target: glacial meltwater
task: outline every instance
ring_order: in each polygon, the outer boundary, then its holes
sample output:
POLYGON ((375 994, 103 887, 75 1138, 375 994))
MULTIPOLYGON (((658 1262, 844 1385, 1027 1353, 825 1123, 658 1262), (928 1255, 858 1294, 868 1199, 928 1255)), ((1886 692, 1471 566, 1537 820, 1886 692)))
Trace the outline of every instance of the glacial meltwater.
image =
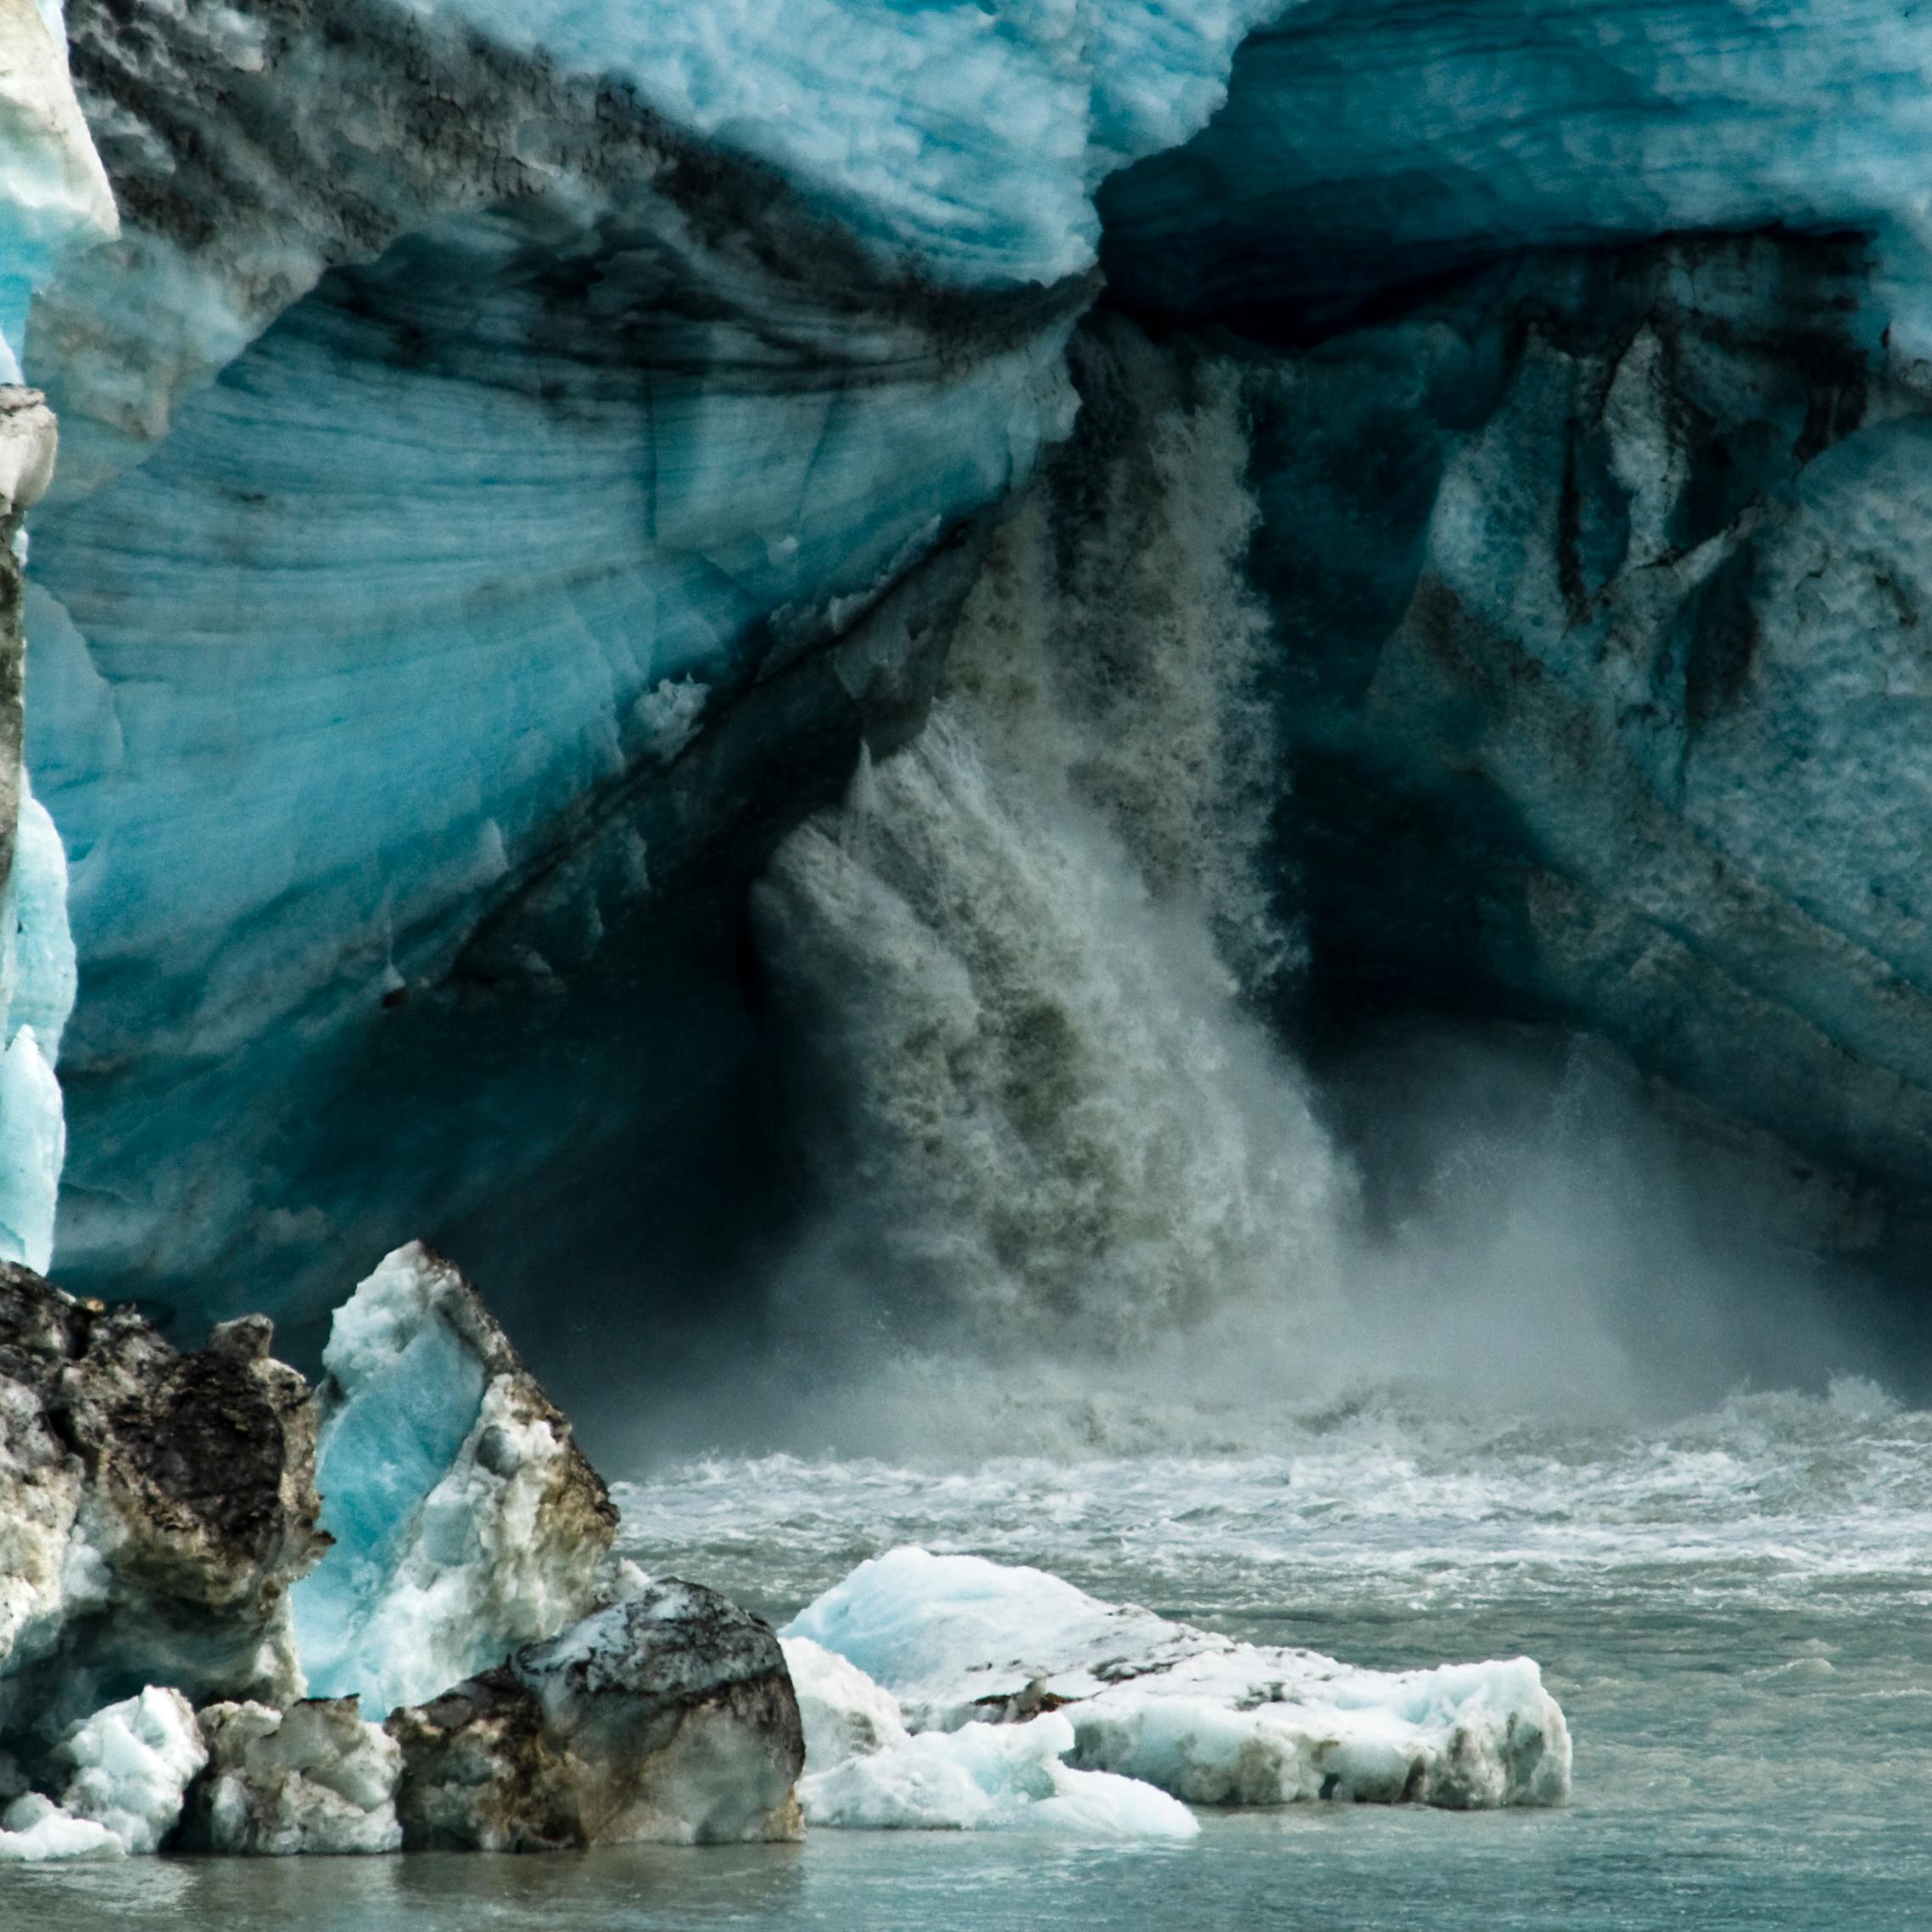
POLYGON ((811 1831, 801 1845, 611 1850, 537 1858, 419 1854, 382 1859, 176 1859, 0 1869, 0 1924, 27 1929, 215 1925, 228 1932, 611 1932, 724 1927, 892 1929, 1483 1927, 1873 1929, 1924 1924, 1932 1883, 1932 1414, 1902 1411, 1872 1383, 1842 1378, 1821 1396, 1750 1393, 1667 1427, 1520 1419, 1416 1399, 1359 1399, 1276 1423, 1265 1449, 1242 1426, 1221 1453, 1069 1454, 916 1465, 785 1455, 695 1460, 620 1488, 625 1549, 656 1572, 704 1577, 780 1621, 868 1555, 906 1541, 1048 1567, 1095 1593, 1270 1644, 1302 1643, 1380 1668, 1527 1652, 1563 1705, 1575 1736, 1575 1795, 1562 1809, 1471 1812, 1332 1804, 1200 1813, 1202 1835, 1183 1845, 1100 1844, 1043 1833, 811 1831))

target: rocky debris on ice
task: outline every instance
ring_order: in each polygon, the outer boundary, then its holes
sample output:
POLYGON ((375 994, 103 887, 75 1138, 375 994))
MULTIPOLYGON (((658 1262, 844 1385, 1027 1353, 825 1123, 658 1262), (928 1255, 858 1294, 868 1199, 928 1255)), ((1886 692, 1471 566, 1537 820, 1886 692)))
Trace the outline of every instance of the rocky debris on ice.
POLYGON ((207 1768, 190 1792, 179 1845, 187 1851, 279 1856, 302 1853, 381 1853, 399 1850, 403 1840, 394 1800, 403 1757, 399 1745, 381 1726, 362 1719, 354 1697, 299 1701, 284 1712, 253 1702, 217 1704, 202 1710, 199 1718, 209 1755, 207 1768))
POLYGON ((388 1728, 404 1755, 398 1806, 407 1847, 525 1851, 629 1842, 712 1843, 797 1838, 802 1827, 793 1788, 806 1756, 799 1708, 777 1639, 767 1624, 704 1587, 667 1578, 591 1616, 549 1642, 526 1646, 506 1662, 417 1707, 392 1712, 388 1728))
POLYGON ((36 1791, 17 1797, 0 1818, 0 1860, 13 1862, 154 1853, 176 1826, 188 1788, 209 1757, 194 1712, 177 1689, 149 1687, 131 1698, 103 1709, 77 1726, 52 1756, 53 1766, 68 1775, 59 1802, 36 1791))
POLYGON ((415 1242, 390 1254, 336 1313, 324 1359, 317 1468, 324 1526, 335 1542, 323 1563, 293 1594, 294 1621, 310 1691, 330 1698, 358 1694, 372 1717, 434 1696, 524 1644, 568 1627, 617 1592, 608 1557, 617 1520, 603 1483, 576 1445, 569 1424, 524 1366, 502 1329, 457 1269, 415 1242))
POLYGON ((201 1351, 179 1353, 136 1309, 75 1299, 20 1265, 0 1264, 0 1741, 37 1779, 48 1754, 75 1723, 131 1685, 170 1684, 195 1699, 253 1697, 283 1704, 299 1689, 287 1591, 319 1554, 313 1410, 304 1378, 269 1355, 271 1325, 257 1316, 221 1326, 201 1351))
POLYGON ((914 1732, 957 1732, 974 1722, 1023 1724, 1045 1712, 1062 1715, 1073 1728, 1072 1766, 1141 1778, 1192 1803, 1271 1805, 1316 1798, 1466 1807, 1559 1805, 1569 1796, 1571 1748, 1566 1721, 1533 1661, 1523 1658, 1388 1674, 1354 1669, 1308 1650, 1242 1644, 1129 1606, 1108 1605, 1041 1570, 904 1547, 864 1564, 806 1609, 787 1629, 843 1656, 896 1696, 914 1732))

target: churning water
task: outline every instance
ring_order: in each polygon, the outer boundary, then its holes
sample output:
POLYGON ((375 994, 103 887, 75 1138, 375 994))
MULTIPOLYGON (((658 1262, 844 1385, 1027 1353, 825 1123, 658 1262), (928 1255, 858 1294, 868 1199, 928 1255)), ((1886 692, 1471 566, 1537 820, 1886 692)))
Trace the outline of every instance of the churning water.
POLYGON ((1459 1814, 1321 1806, 1206 1818, 1203 1836, 1181 1848, 1087 1847, 1039 1838, 816 1831, 803 1846, 509 1857, 137 1862, 85 1871, 0 1872, 0 1924, 77 1929, 203 1924, 313 1932, 688 1932, 731 1925, 871 1931, 1038 1932, 1050 1927, 1383 1929, 1824 1927, 1860 1932, 1927 1923, 1932 1860, 1932 1415, 1899 1412, 1870 1384, 1840 1382, 1826 1398, 1751 1395, 1662 1431, 1517 1419, 1388 1399, 1283 1421, 1267 1453, 1025 1458, 916 1465, 793 1456, 701 1460, 622 1489, 627 1544, 654 1570, 709 1577, 778 1617, 864 1557, 902 1539, 1048 1566, 1094 1591, 1272 1642, 1305 1643, 1380 1667, 1525 1651, 1539 1658, 1576 1734, 1575 1800, 1556 1813, 1459 1814))

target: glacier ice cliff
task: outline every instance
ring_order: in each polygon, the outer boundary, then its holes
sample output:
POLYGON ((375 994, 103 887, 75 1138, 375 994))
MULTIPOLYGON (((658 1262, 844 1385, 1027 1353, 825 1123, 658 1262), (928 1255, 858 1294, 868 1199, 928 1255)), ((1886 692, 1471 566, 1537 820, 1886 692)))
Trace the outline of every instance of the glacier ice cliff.
POLYGON ((20 382, 20 359, 31 299, 72 249, 113 234, 116 217, 108 184, 70 83, 60 8, 12 0, 0 14, 0 1257, 43 1270, 48 1265, 65 1140, 62 1100, 52 1069, 74 993, 74 961, 65 913, 66 865, 59 838, 22 772, 23 703, 21 613, 25 515, 45 495, 53 469, 58 436, 43 395, 20 382))
POLYGON ((14 873, 0 1240, 43 1264, 65 1115, 59 1258, 74 1284, 214 1318, 271 1301, 299 1356, 318 1353, 343 1260, 416 1234, 490 1262, 541 1357, 601 1372, 590 1304, 722 1305, 888 1265, 898 1301, 991 1335, 1023 1304, 1121 1346, 1274 1269, 1326 1293, 1348 1177, 1282 1037, 1323 1065, 1362 1030, 1421 1014, 1589 1032, 1699 1127, 1829 1176, 1838 1242, 1907 1248, 1932 1197, 1932 975, 1915 873, 1926 827, 1915 735, 1928 311, 1925 30, 1873 5, 1618 10, 1550 0, 947 4, 742 0, 728 6, 75 0, 67 72, 38 13, 6 16, 36 63, 8 142, 7 340, 59 420, 63 458, 33 516, 25 745, 36 794, 63 840, 81 996, 64 1031, 58 852, 31 804, 14 873), (564 1259, 584 1285, 574 1312, 541 1287, 564 1259))
POLYGON ((919 640, 952 596, 975 516, 1006 495, 1069 417, 1058 349, 1087 283, 961 289, 875 256, 764 165, 700 145, 623 87, 394 8, 347 4, 301 24, 272 9, 177 20, 154 8, 78 6, 74 67, 123 208, 123 237, 60 277, 36 307, 28 358, 61 412, 70 460, 36 536, 30 762, 67 840, 87 998, 67 1043, 74 1132, 62 1254, 75 1281, 148 1270, 155 1293, 199 1294, 277 1251, 293 1296, 321 1226, 360 1214, 382 1246, 477 1187, 595 1136, 595 1098, 555 1109, 539 1096, 600 1040, 616 1112, 651 1082, 650 1041, 628 1049, 595 990, 572 1006, 550 996, 619 952, 684 870, 755 865, 767 818, 841 778, 863 728, 890 736, 917 715, 919 640), (414 1119, 378 1147, 360 1108, 413 1063, 414 1119), (934 565, 889 609, 879 596, 928 558, 934 565), (488 1138, 511 1164, 476 1162, 488 1138))

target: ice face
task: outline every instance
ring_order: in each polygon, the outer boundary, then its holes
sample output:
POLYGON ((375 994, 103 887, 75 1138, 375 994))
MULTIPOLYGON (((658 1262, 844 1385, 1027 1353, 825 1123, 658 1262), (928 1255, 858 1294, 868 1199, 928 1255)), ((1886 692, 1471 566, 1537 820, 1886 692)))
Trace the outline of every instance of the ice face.
POLYGON ((1388 1802, 1419 1801, 1454 1808, 1563 1803, 1570 1789, 1570 1740, 1563 1716, 1527 1658, 1388 1674, 1355 1670, 1309 1651, 1243 1644, 1131 1608, 1106 1605, 1043 1571, 906 1547, 866 1563, 807 1608, 786 1630, 842 1656, 894 1694, 918 1733, 1025 1718, 1044 1708, 1071 1723, 1075 1766, 1143 1780, 1190 1802, 1268 1805, 1321 1798, 1388 1802))
POLYGON ((862 236, 916 254, 941 276, 985 282, 1049 282, 1090 265, 1098 231, 1089 197, 1111 168, 1187 139, 1222 101, 1228 64, 1245 31, 1289 3, 1285 0, 998 0, 989 7, 953 0, 910 7, 889 0, 736 0, 695 9, 671 0, 621 5, 615 0, 439 0, 517 47, 544 51, 564 66, 621 75, 676 124, 767 160, 838 209, 862 236))
POLYGON ((59 833, 23 776, 11 869, 0 896, 0 1254, 43 1272, 49 1265, 66 1137, 62 1097, 53 1069, 75 991, 75 952, 67 919, 67 865, 59 833))
POLYGON ((1117 177, 1102 194, 1109 281, 1128 300, 1194 313, 1280 305, 1303 315, 1524 248, 1618 243, 1674 232, 1881 226, 1914 250, 1927 190, 1932 28, 1878 0, 1744 9, 1712 0, 1609 14, 1587 0, 1544 0, 1522 7, 1426 8, 1322 0, 1285 13, 1242 46, 1226 108, 1202 134, 1117 177))
POLYGON ((39 8, 28 0, 8 0, 0 9, 0 382, 17 382, 29 299, 71 244, 112 234, 115 220, 111 193, 70 83, 59 8, 53 0, 39 8))
MULTIPOLYGON (((35 549, 29 760, 75 855, 72 907, 89 994, 67 1050, 92 1100, 73 1125, 63 1273, 104 1286, 163 1256, 156 1292, 256 1305, 265 1279, 321 1297, 299 1273, 324 1226, 363 1212, 374 1240, 444 1219, 449 1192, 479 1180, 478 1132, 529 1162, 579 1127, 581 1108, 531 1104, 547 1064, 521 1080, 517 1128, 431 1121, 431 1090, 471 1103, 470 1025, 528 1026, 459 988, 546 999, 591 962, 731 807, 767 804, 755 779, 688 802, 674 790, 753 696, 786 708, 785 743, 842 766, 859 725, 795 697, 828 645, 1009 492, 1070 417, 1059 352, 1085 288, 1000 297, 895 276, 783 181, 553 69, 375 6, 324 48, 262 28, 252 52, 196 15, 131 48, 112 10, 84 4, 74 17, 87 70, 159 97, 144 136, 106 140, 116 177, 154 221, 63 276, 36 308, 32 363, 61 410, 69 457, 35 549), (422 91, 463 106, 345 126, 346 102, 387 95, 423 35, 422 91), (414 1156, 389 1141, 399 1034, 422 1034, 424 1060, 414 1156), (269 199, 235 193, 265 161, 215 102, 242 98, 288 133, 269 199), (382 1090, 383 1159, 362 1126, 317 1120, 315 1097, 382 1090), (184 204, 219 208, 213 221, 168 226, 184 204), (470 1015, 447 1032, 444 996, 470 1015)), ((831 706, 870 702, 831 680, 831 706)))
POLYGON ((65 1140, 59 1089, 52 1069, 74 992, 73 955, 65 923, 65 867, 58 837, 20 772, 18 569, 25 548, 20 519, 44 494, 53 466, 54 424, 38 397, 18 385, 28 302, 72 246, 112 234, 115 219, 110 193, 70 84, 59 7, 8 0, 0 8, 0 1257, 47 1266, 65 1140))

